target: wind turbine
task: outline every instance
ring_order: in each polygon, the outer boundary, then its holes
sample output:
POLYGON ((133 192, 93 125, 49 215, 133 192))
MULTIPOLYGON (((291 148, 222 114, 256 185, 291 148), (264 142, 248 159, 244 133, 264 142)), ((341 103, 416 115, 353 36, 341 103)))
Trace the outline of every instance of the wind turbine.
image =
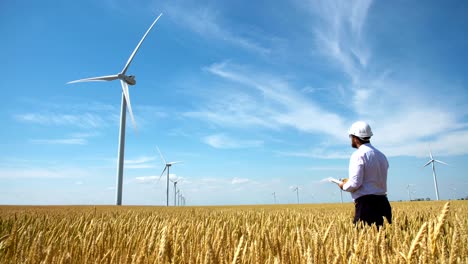
POLYGON ((167 180, 166 185, 167 189, 166 190, 167 206, 169 206, 169 170, 171 166, 177 163, 180 163, 181 161, 170 162, 166 162, 166 161, 163 156, 158 146, 157 148, 159 153, 163 162, 164 162, 165 166, 158 180, 159 181, 162 176, 167 169, 167 180))
POLYGON ((294 187, 293 193, 295 190, 297 193, 297 202, 299 205, 299 189, 297 185, 295 189, 294 187))
MULTIPOLYGON (((340 192, 341 204, 343 204, 343 191, 340 187, 340 192)), ((341 178, 338 180, 342 181, 345 180, 341 178)))
POLYGON ((274 198, 274 203, 276 204, 277 203, 276 200, 276 194, 274 191, 272 194, 274 198))
POLYGON ((180 182, 180 178, 179 180, 171 180, 169 181, 173 182, 174 186, 174 206, 177 206, 177 199, 176 197, 179 192, 179 190, 177 188, 177 183, 180 182))
POLYGON ((177 205, 181 206, 180 205, 180 197, 181 199, 180 189, 178 189, 177 192, 177 205))
POLYGON ((111 81, 119 79, 122 87, 121 112, 120 126, 119 141, 118 152, 117 175, 116 201, 116 205, 122 205, 122 186, 123 176, 124 156, 125 138, 126 110, 127 106, 135 130, 137 133, 136 123, 133 114, 131 106, 128 85, 135 85, 136 83, 135 76, 126 74, 129 67, 134 57, 148 34, 161 16, 162 12, 154 21, 144 35, 130 56, 122 71, 118 74, 105 76, 95 77, 77 80, 68 82, 67 84, 82 82, 105 81, 111 81))
POLYGON ((439 200, 439 195, 437 182, 435 168, 435 162, 443 164, 448 165, 448 164, 439 160, 434 159, 432 153, 430 149, 430 161, 429 161, 422 167, 425 167, 429 165, 430 164, 432 164, 432 168, 434 181, 436 196, 437 200, 439 200))
POLYGON ((186 205, 186 201, 185 196, 183 196, 182 194, 180 195, 182 206, 185 206, 186 205))
POLYGON ((416 186, 413 184, 408 184, 407 187, 408 191, 409 201, 412 201, 411 194, 413 193, 414 195, 415 191, 411 191, 411 187, 416 186))

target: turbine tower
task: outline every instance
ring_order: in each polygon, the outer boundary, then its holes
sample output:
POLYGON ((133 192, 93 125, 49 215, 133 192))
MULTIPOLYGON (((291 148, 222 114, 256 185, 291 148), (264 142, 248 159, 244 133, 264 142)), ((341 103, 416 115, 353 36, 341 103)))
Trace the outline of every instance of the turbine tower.
MULTIPOLYGON (((340 192, 341 204, 343 204, 343 191, 340 187, 340 192)), ((342 181, 345 180, 341 178, 338 180, 342 181)))
POLYGON ((296 191, 297 195, 297 202, 299 205, 299 187, 297 186, 293 191, 293 192, 296 191))
POLYGON ((432 168, 434 181, 436 195, 436 199, 439 200, 439 195, 437 182, 435 168, 435 162, 443 164, 448 165, 448 164, 439 160, 434 159, 432 153, 430 149, 430 160, 422 167, 425 167, 429 165, 430 164, 432 164, 432 168))
POLYGON ((274 204, 278 203, 276 201, 276 194, 274 191, 272 194, 274 198, 274 204))
POLYGON ((122 71, 118 74, 105 76, 95 77, 77 80, 66 83, 68 84, 82 82, 105 81, 111 81, 119 79, 122 87, 121 112, 118 153, 116 193, 116 205, 122 205, 122 190, 124 159, 125 137, 126 116, 126 112, 127 106, 135 131, 137 132, 136 124, 134 118, 131 106, 130 99, 129 90, 128 85, 135 85, 136 83, 135 76, 126 74, 129 67, 135 55, 148 34, 161 16, 162 12, 154 21, 144 35, 130 56, 122 71))
POLYGON ((181 199, 180 189, 178 189, 177 192, 177 205, 180 206, 180 197, 181 199))
POLYGON ((180 181, 175 180, 171 180, 169 181, 173 182, 174 186, 174 206, 177 206, 177 193, 180 191, 178 190, 177 189, 177 183, 180 181))
POLYGON ((160 155, 163 162, 164 162, 165 166, 158 180, 159 181, 162 176, 167 169, 167 173, 166 190, 166 205, 169 206, 169 170, 171 166, 177 163, 180 163, 181 161, 170 162, 166 162, 158 146, 157 149, 160 155))
POLYGON ((415 184, 408 184, 407 187, 409 199, 409 201, 412 201, 411 194, 413 193, 414 195, 415 191, 411 191, 411 187, 415 186, 413 185, 415 184))

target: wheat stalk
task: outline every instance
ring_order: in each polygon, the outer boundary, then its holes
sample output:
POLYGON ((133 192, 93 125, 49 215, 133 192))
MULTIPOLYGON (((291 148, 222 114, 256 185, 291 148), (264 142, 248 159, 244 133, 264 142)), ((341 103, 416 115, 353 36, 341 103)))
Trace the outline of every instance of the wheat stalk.
POLYGON ((402 256, 404 256, 407 263, 411 263, 411 259, 415 256, 416 251, 419 247, 424 235, 427 231, 427 222, 426 221, 421 227, 418 233, 411 244, 410 250, 408 252, 406 256, 404 255, 402 256))
POLYGON ((241 252, 244 238, 244 236, 241 236, 241 237, 237 246, 236 249, 232 263, 232 264, 236 264, 238 263, 238 259, 240 252, 241 252))

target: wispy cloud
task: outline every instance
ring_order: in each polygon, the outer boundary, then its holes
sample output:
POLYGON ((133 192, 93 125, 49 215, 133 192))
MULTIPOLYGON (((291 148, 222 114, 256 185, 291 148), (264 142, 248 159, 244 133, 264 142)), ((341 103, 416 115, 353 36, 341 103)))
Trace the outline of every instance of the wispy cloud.
MULTIPOLYGON (((426 79, 418 81, 418 76, 403 65, 397 69, 393 69, 391 65, 387 65, 380 63, 383 54, 376 53, 371 50, 372 45, 369 41, 368 35, 374 33, 369 31, 366 25, 372 5, 372 0, 344 1, 315 1, 301 2, 300 5, 310 10, 311 18, 320 18, 310 25, 316 41, 314 48, 349 77, 349 81, 341 81, 349 100, 348 106, 351 111, 355 113, 355 119, 363 119, 370 122, 375 131, 373 141, 387 151, 387 155, 392 156, 406 155, 413 156, 419 156, 422 148, 430 143, 439 148, 440 153, 450 153, 467 154, 457 146, 466 146, 464 140, 457 135, 466 134, 467 126, 463 121, 465 117, 457 115, 450 104, 439 103, 435 104, 431 96, 427 96, 427 92, 439 90, 426 79), (453 145, 443 144, 443 139, 454 143, 453 145), (399 72, 398 78, 395 72, 399 72), (375 67, 380 64, 380 68, 375 67)), ((311 154, 305 151, 305 155, 311 154)))
POLYGON ((18 121, 42 125, 67 126, 72 126, 84 128, 94 128, 99 127, 103 125, 105 120, 99 115, 94 114, 90 113, 78 114, 69 114, 47 113, 27 113, 23 114, 19 114, 14 116, 18 121))
POLYGON ((125 162, 125 168, 130 169, 139 169, 156 168, 155 163, 154 161, 158 158, 155 156, 142 156, 135 159, 126 159, 125 162))
POLYGON ((205 143, 215 148, 224 149, 230 149, 247 148, 258 147, 263 145, 263 141, 259 140, 251 140, 235 139, 231 137, 224 134, 215 134, 205 137, 203 140, 205 143))
POLYGON ((342 151, 325 150, 321 148, 316 148, 309 151, 286 152, 277 152, 277 154, 282 156, 299 157, 310 158, 329 159, 345 159, 349 158, 350 154, 348 152, 342 151))
POLYGON ((13 114, 13 118, 19 122, 44 126, 55 126, 72 127, 88 129, 96 129, 101 128, 118 123, 120 114, 118 108, 111 105, 98 102, 89 102, 88 104, 74 103, 63 104, 52 101, 47 102, 41 101, 37 101, 33 99, 24 99, 23 107, 27 107, 28 111, 16 111, 20 113, 13 114))
MULTIPOLYGON (((70 127, 95 131, 99 131, 109 127, 118 126, 120 119, 120 109, 113 105, 97 102, 91 102, 87 104, 72 103, 68 104, 58 103, 51 101, 47 103, 31 100, 23 100, 29 105, 28 108, 35 110, 22 111, 16 114, 13 114, 12 118, 17 121, 23 123, 43 126, 70 127)), ((162 108, 149 105, 136 105, 134 109, 135 118, 139 129, 148 125, 152 124, 154 120, 165 119, 168 115, 162 108)), ((98 135, 99 132, 90 133, 70 136, 73 138, 81 138, 83 139, 98 135)), ((65 140, 57 139, 55 144, 68 144, 65 140)), ((41 139, 35 143, 47 143, 54 144, 54 140, 49 142, 41 139)), ((74 140, 75 144, 79 144, 80 140, 74 140)), ((86 140, 82 140, 82 144, 86 144, 86 140)), ((129 127, 130 123, 127 119, 127 124, 129 127)))
MULTIPOLYGON (((288 82, 270 74, 264 73, 254 69, 248 69, 241 66, 232 64, 227 62, 212 64, 212 65, 206 68, 207 71, 226 80, 241 84, 243 89, 254 89, 258 96, 262 96, 265 106, 263 111, 250 112, 251 117, 249 120, 261 120, 265 123, 273 124, 272 127, 292 127, 300 131, 312 133, 323 133, 338 138, 343 138, 343 131, 346 131, 344 124, 344 120, 338 115, 322 108, 316 103, 311 100, 306 99, 294 88, 290 86, 288 82), (322 126, 317 124, 327 124, 327 126, 322 126), (310 121, 313 117, 313 122, 310 121)), ((224 117, 225 113, 220 108, 218 114, 224 117)), ((236 117, 239 125, 243 123, 243 119, 236 117)), ((263 122, 257 122, 258 125, 263 122)))
POLYGON ((93 174, 89 172, 80 168, 62 167, 58 166, 28 167, 9 167, 0 169, 0 179, 48 179, 71 178, 81 178, 88 177, 93 174))
POLYGON ((29 141, 33 144, 58 145, 84 145, 88 144, 88 138, 97 136, 99 134, 97 133, 71 133, 67 138, 53 139, 32 139, 29 141))
POLYGON ((358 84, 361 77, 361 71, 367 66, 370 55, 370 51, 366 45, 362 32, 364 27, 368 12, 372 2, 371 0, 345 1, 332 0, 330 1, 321 0, 319 1, 310 1, 306 4, 314 16, 321 18, 314 28, 317 48, 324 55, 337 63, 338 66, 352 79, 354 84, 358 84))
POLYGON ((242 184, 249 183, 250 181, 249 179, 245 178, 238 178, 236 177, 232 179, 231 184, 242 184))
MULTIPOLYGON (((143 176, 139 176, 134 178, 137 183, 145 184, 150 183, 148 184, 153 184, 161 181, 165 183, 166 179, 165 173, 163 176, 159 175, 143 176)), ((169 180, 173 182, 177 181, 179 185, 178 186, 181 184, 191 183, 192 182, 188 179, 184 177, 178 176, 175 174, 171 173, 170 175, 169 173, 169 180)))
MULTIPOLYGON (((186 3, 183 5, 175 5, 173 1, 172 4, 167 6, 168 11, 169 9, 168 15, 172 17, 173 21, 204 37, 226 42, 249 51, 262 55, 266 55, 270 53, 270 49, 263 46, 257 41, 238 34, 229 29, 228 23, 223 23, 223 15, 218 12, 215 8, 204 5, 203 7, 190 7, 190 5, 186 3)), ((246 34, 250 33, 245 31, 246 35, 253 35, 255 34, 246 34)))
POLYGON ((136 182, 138 183, 145 184, 149 183, 153 184, 153 183, 157 182, 160 177, 158 176, 141 176, 139 177, 135 177, 136 182))
POLYGON ((29 141, 34 144, 41 144, 52 145, 56 144, 73 145, 83 145, 87 144, 87 140, 82 138, 71 138, 67 139, 33 139, 29 141))

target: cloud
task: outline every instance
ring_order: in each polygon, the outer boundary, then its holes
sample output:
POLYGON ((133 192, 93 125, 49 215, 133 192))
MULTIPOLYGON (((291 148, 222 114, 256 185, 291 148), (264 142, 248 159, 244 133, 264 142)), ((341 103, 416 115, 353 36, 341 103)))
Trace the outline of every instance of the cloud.
MULTIPOLYGON (((365 36, 372 34, 366 26, 372 4, 371 0, 349 1, 312 1, 298 3, 309 11, 312 31, 315 38, 315 49, 320 50, 320 55, 328 59, 349 77, 349 81, 336 80, 341 82, 349 100, 348 105, 350 113, 354 112, 355 120, 361 119, 369 122, 375 131, 372 141, 390 156, 422 156, 429 144, 437 146, 439 153, 446 155, 460 155, 468 153, 468 150, 462 150, 466 143, 460 135, 466 134, 467 128, 464 116, 456 113, 460 112, 449 102, 454 100, 449 95, 440 94, 438 85, 434 84, 441 81, 431 82, 431 72, 420 73, 406 67, 403 62, 398 68, 381 62, 385 54, 374 52, 369 48, 373 46, 365 36), (438 94, 439 98, 436 103, 430 93, 438 94), (443 141, 448 141, 453 143, 444 145, 443 141)), ((315 151, 297 151, 297 155, 316 157, 315 151)), ((441 85, 453 88, 449 80, 441 85)))
POLYGON ((283 156, 300 157, 309 158, 330 159, 348 159, 350 155, 351 154, 345 151, 340 151, 328 150, 321 148, 318 147, 308 151, 285 152, 281 151, 282 152, 275 152, 279 155, 283 156))
POLYGON ((43 144, 52 145, 56 144, 73 145, 84 145, 88 143, 86 139, 80 138, 70 138, 68 139, 34 139, 30 140, 31 143, 36 144, 43 144))
MULTIPOLYGON (((166 181, 166 176, 165 174, 162 176, 158 175, 144 176, 139 176, 134 178, 136 183, 145 184, 150 183, 148 184, 153 184, 161 181, 165 183, 166 181)), ((190 183, 190 180, 186 179, 186 178, 178 176, 175 174, 170 173, 169 176, 169 180, 173 182, 177 180, 178 184, 183 183, 190 183)))
POLYGON ((271 109, 258 103, 255 97, 238 91, 232 91, 231 93, 227 92, 211 97, 217 99, 212 99, 208 98, 209 102, 204 105, 202 109, 198 110, 188 111, 182 114, 186 117, 200 119, 213 124, 223 127, 241 127, 245 128, 254 127, 260 127, 277 130, 279 126, 268 117, 270 113, 271 109))
POLYGON ((250 182, 250 180, 246 178, 238 178, 236 177, 232 179, 231 184, 242 184, 250 182))
POLYGON ((316 40, 317 50, 321 51, 323 55, 329 58, 337 64, 353 81, 353 83, 358 83, 360 78, 361 70, 367 66, 370 55, 370 51, 365 44, 362 32, 372 1, 368 0, 349 1, 327 0, 322 0, 318 1, 310 1, 305 4, 313 16, 320 18, 313 27, 316 40))
POLYGON ((223 134, 216 134, 205 137, 203 140, 205 143, 215 148, 224 149, 231 149, 246 148, 259 147, 263 145, 263 141, 257 140, 245 140, 235 139, 223 134))
POLYGON ((88 142, 87 138, 94 137, 99 134, 95 133, 72 133, 68 138, 56 139, 30 139, 30 142, 33 144, 57 145, 84 145, 88 144, 88 142))
POLYGON ((130 169, 138 169, 155 168, 154 161, 158 158, 155 156, 142 156, 135 159, 126 159, 125 162, 125 168, 130 169))
POLYGON ((51 166, 49 167, 16 167, 4 168, 0 169, 0 179, 48 179, 71 178, 80 178, 87 177, 93 173, 87 171, 80 168, 61 167, 51 166))
MULTIPOLYGON (((265 102, 265 107, 260 111, 249 113, 252 117, 249 119, 261 120, 265 123, 271 123, 270 127, 291 127, 303 132, 314 133, 323 133, 338 138, 343 138, 343 131, 347 131, 344 125, 344 120, 338 115, 322 108, 314 101, 305 99, 297 90, 290 86, 288 82, 272 75, 226 62, 213 64, 206 68, 207 71, 226 80, 234 82, 242 85, 244 89, 252 89, 261 96, 265 102)), ((221 109, 219 115, 224 116, 225 112, 221 109)), ((243 119, 237 119, 239 124, 243 123, 243 119)), ((263 122, 257 122, 258 125, 263 122)))
POLYGON ((16 120, 21 122, 37 124, 42 125, 65 126, 73 126, 83 128, 94 128, 101 127, 106 121, 99 115, 91 113, 75 114, 69 114, 47 113, 26 113, 22 114, 15 115, 16 120))
MULTIPOLYGON (((14 114, 13 118, 19 122, 44 126, 72 127, 96 131, 96 130, 118 125, 120 120, 120 109, 114 106, 98 102, 91 102, 88 104, 81 104, 71 103, 67 104, 51 102, 45 103, 27 99, 28 107, 39 110, 33 112, 29 111, 23 111, 23 113, 14 114)), ((162 108, 149 105, 138 105, 134 107, 135 118, 139 129, 152 123, 155 120, 165 119, 168 115, 162 108)), ((99 131, 93 133, 80 133, 73 137, 85 138, 99 135, 99 131)), ((128 119, 126 124, 129 125, 128 119)))
POLYGON ((135 177, 135 181, 138 183, 144 183, 142 184, 151 183, 151 184, 157 182, 160 177, 161 176, 142 176, 138 177, 135 177))
MULTIPOLYGON (((206 38, 215 39, 226 42, 246 50, 262 55, 266 55, 270 53, 270 49, 264 47, 256 41, 250 38, 236 34, 233 30, 229 30, 227 24, 223 24, 222 18, 225 17, 212 7, 204 5, 203 7, 195 8, 186 3, 183 5, 175 5, 172 1, 172 4, 167 6, 169 16, 172 16, 174 22, 185 27, 198 34, 206 38)), ((256 34, 246 31, 245 31, 243 35, 258 36, 262 34, 256 34)))

